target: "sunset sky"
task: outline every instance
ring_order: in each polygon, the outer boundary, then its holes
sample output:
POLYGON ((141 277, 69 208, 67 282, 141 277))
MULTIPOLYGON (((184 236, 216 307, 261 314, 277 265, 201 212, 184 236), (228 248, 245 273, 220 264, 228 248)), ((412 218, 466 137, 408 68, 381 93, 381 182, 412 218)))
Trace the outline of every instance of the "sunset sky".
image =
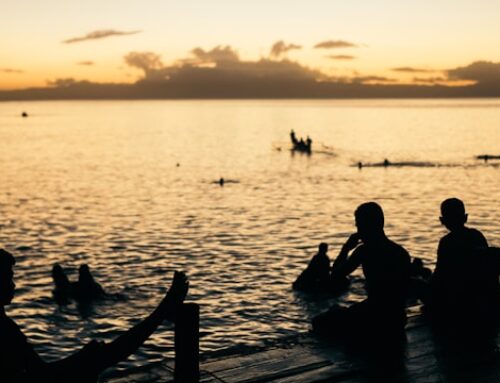
POLYGON ((261 58, 288 59, 331 76, 378 76, 405 83, 413 82, 415 78, 441 78, 443 71, 468 65, 476 61, 500 62, 500 1, 486 0, 426 0, 412 1, 390 0, 256 0, 252 1, 232 0, 205 1, 201 0, 168 1, 164 0, 88 0, 84 2, 56 0, 4 0, 1 7, 0 40, 0 89, 10 89, 45 86, 56 79, 65 78, 95 82, 134 82, 143 76, 143 72, 123 59, 132 52, 152 52, 161 58, 160 66, 174 66, 193 58, 192 50, 199 47, 206 53, 218 46, 231 47, 242 61, 256 61, 261 58), (271 57, 271 47, 281 41, 276 47, 271 57))

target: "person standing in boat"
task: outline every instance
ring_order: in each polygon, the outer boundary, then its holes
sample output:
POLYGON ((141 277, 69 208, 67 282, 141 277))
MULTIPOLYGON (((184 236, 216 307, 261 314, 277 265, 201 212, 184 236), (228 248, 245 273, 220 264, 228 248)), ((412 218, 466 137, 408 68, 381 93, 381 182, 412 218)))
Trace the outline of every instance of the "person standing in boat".
POLYGON ((311 151, 312 140, 308 135, 305 142, 306 148, 307 151, 311 151))
POLYGON ((299 142, 296 137, 294 130, 292 129, 290 133, 290 137, 293 145, 295 147, 298 143, 299 142))
POLYGON ((332 278, 344 278, 361 266, 364 274, 367 294, 367 299, 346 308, 335 306, 330 310, 313 318, 312 324, 314 332, 329 337, 344 336, 361 337, 361 340, 374 338, 378 341, 401 340, 404 336, 404 328, 406 321, 406 314, 405 310, 410 278, 410 256, 404 248, 389 239, 384 232, 384 215, 382 209, 375 201, 361 204, 355 211, 355 220, 357 232, 351 235, 342 248, 332 267, 332 278))

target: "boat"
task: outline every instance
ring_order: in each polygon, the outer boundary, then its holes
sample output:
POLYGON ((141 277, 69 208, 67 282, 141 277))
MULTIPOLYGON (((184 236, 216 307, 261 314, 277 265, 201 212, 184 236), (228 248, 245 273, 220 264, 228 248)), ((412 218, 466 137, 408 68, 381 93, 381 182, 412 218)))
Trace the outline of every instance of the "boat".
POLYGON ((297 139, 297 138, 294 131, 292 130, 291 129, 290 136, 292 144, 292 149, 290 150, 304 153, 311 154, 312 150, 312 141, 311 139, 308 135, 305 141, 303 138, 297 139))

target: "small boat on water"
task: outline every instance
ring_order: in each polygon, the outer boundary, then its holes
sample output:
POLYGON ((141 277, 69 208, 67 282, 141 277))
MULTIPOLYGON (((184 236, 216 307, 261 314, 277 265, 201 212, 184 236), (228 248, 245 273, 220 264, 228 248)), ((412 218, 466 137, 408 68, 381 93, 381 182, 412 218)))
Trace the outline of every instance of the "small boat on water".
POLYGON ((297 139, 294 130, 291 130, 290 135, 291 140, 292 144, 292 151, 295 151, 304 153, 311 154, 312 150, 312 141, 311 139, 308 135, 305 141, 303 138, 297 139))
POLYGON ((500 155, 483 154, 481 155, 476 156, 476 159, 481 160, 485 161, 483 162, 488 162, 488 160, 498 160, 500 159, 500 155))

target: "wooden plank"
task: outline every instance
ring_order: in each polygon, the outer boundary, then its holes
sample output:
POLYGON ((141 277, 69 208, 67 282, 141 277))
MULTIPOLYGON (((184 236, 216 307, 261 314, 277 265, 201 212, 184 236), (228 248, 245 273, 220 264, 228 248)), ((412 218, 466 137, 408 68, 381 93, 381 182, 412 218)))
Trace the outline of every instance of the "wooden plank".
POLYGON ((331 382, 343 382, 347 379, 363 374, 365 368, 344 363, 342 364, 334 364, 311 370, 305 371, 295 374, 283 377, 278 377, 266 382, 273 383, 307 383, 322 382, 326 381, 331 382))
MULTIPOLYGON (((466 363, 461 363, 454 358, 449 347, 435 339, 435 335, 421 316, 417 315, 410 318, 407 328, 407 342, 404 365, 404 369, 390 369, 383 371, 368 357, 355 353, 346 352, 341 343, 328 343, 311 336, 301 339, 300 344, 289 347, 271 349, 245 355, 233 356, 206 362, 201 365, 201 383, 318 383, 322 382, 355 383, 391 382, 406 383, 500 383, 500 358, 497 354, 494 360, 487 367, 468 357, 466 363)), ((151 382, 168 383, 174 381, 167 365, 162 369, 157 367, 147 371, 141 371, 126 377, 112 380, 112 383, 147 383, 151 382)), ((500 346, 500 333, 496 340, 500 346)))
POLYGON ((299 354, 289 354, 282 358, 263 361, 256 364, 248 365, 244 367, 220 371, 215 375, 225 382, 230 383, 245 383, 267 381, 275 378, 292 375, 304 371, 316 369, 331 364, 330 360, 312 353, 303 353, 299 354))

